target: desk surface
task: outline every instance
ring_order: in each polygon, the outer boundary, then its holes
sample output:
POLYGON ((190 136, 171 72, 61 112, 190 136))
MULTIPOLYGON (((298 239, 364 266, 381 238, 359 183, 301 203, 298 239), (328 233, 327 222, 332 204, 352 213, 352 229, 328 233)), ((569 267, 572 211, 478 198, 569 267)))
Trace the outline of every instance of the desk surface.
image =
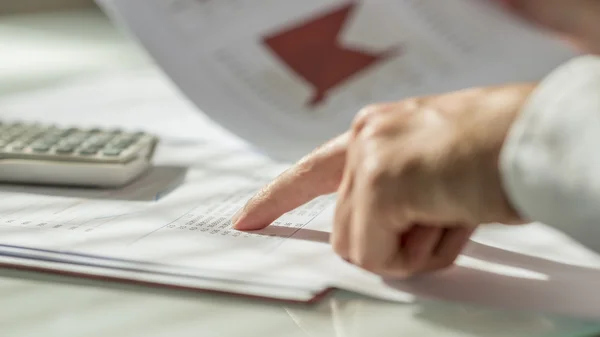
MULTIPOLYGON (((309 336, 313 337, 408 336, 560 336, 568 337, 591 336, 600 331, 600 323, 593 324, 574 320, 528 313, 513 313, 446 303, 423 303, 416 305, 400 305, 383 302, 339 291, 316 305, 284 305, 229 296, 164 290, 10 270, 0 270, 0 325, 3 336, 61 336, 204 336, 309 336)), ((51 86, 61 81, 104 71, 152 66, 145 55, 112 27, 101 14, 91 11, 0 18, 0 96, 51 86)))

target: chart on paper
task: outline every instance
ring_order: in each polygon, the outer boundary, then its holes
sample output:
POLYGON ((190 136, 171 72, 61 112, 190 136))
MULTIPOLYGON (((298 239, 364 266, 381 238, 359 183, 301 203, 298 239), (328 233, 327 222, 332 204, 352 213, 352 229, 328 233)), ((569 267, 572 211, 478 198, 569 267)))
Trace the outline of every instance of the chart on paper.
POLYGON ((254 1, 244 0, 102 0, 109 3, 123 24, 131 29, 175 83, 199 108, 218 123, 274 158, 296 161, 317 146, 347 130, 357 112, 368 104, 393 101, 463 89, 467 87, 495 85, 510 82, 538 80, 573 54, 544 35, 515 23, 515 18, 491 2, 462 0, 429 1, 275 0, 254 1))
POLYGON ((400 90, 417 90, 431 77, 439 76, 451 69, 454 56, 448 56, 448 50, 430 36, 420 34, 406 21, 398 20, 396 5, 384 2, 328 1, 295 3, 271 1, 261 2, 260 8, 278 13, 263 23, 244 18, 257 18, 252 14, 257 8, 248 1, 239 0, 217 1, 175 0, 164 5, 171 13, 173 23, 179 26, 185 38, 192 44, 202 41, 202 50, 207 53, 199 61, 205 62, 208 57, 220 72, 267 105, 299 116, 307 114, 316 115, 352 110, 368 103, 389 97, 400 90), (216 41, 209 36, 199 36, 210 26, 215 30, 231 30, 231 35, 224 31, 216 41), (215 28, 231 21, 241 23, 215 28), (392 28, 395 34, 388 34, 392 28))

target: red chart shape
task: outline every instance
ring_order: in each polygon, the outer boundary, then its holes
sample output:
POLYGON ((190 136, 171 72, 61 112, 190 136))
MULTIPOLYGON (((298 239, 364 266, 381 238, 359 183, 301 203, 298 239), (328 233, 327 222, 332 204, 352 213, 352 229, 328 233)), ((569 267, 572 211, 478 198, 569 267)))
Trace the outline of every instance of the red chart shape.
POLYGON ((371 52, 342 45, 339 40, 340 33, 355 7, 355 3, 349 3, 340 8, 305 21, 300 24, 269 36, 264 37, 263 41, 268 47, 275 54, 297 74, 303 78, 313 86, 314 94, 308 103, 312 108, 321 103, 325 98, 328 91, 342 84, 352 76, 365 69, 392 56, 397 52, 396 48, 381 52, 371 52))

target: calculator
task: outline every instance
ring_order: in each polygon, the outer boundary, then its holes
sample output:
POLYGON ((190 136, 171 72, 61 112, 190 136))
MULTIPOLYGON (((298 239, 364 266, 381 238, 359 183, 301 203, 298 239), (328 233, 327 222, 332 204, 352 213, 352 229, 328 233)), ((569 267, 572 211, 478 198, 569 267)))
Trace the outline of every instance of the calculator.
POLYGON ((159 138, 144 132, 127 132, 120 130, 70 128, 19 122, 6 123, 0 121, 0 182, 51 185, 66 185, 86 187, 117 187, 127 184, 141 175, 150 167, 154 151, 159 138))

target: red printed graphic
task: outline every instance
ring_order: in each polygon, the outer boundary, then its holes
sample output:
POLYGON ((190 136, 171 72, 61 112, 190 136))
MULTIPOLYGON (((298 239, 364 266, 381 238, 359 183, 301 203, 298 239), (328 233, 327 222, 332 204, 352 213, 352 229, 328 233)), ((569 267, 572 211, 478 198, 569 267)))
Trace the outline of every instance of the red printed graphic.
POLYGON ((313 85, 314 93, 309 103, 312 108, 323 101, 328 91, 342 84, 352 76, 365 69, 394 55, 397 50, 393 49, 381 52, 375 52, 360 50, 354 47, 342 45, 338 38, 355 7, 355 3, 351 3, 318 17, 310 19, 296 26, 264 38, 264 43, 286 64, 297 74, 313 85))

